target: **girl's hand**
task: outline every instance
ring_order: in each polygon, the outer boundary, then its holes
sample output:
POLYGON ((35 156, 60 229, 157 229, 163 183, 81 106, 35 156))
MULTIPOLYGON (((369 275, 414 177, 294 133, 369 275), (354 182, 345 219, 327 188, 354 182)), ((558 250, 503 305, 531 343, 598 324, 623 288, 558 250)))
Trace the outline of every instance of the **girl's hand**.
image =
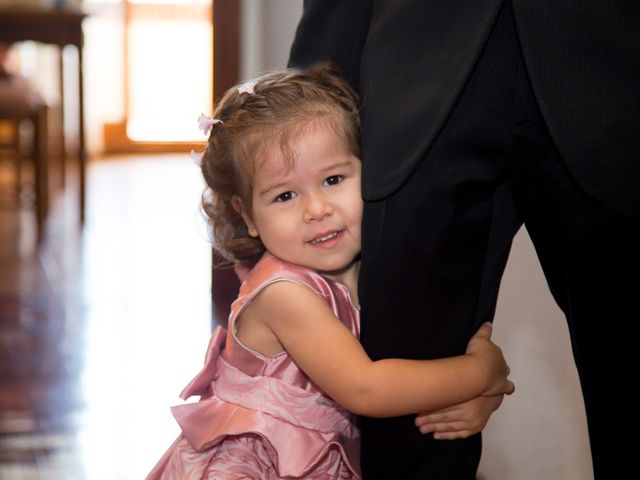
POLYGON ((483 430, 493 412, 498 409, 505 395, 501 395, 486 396, 482 395, 464 403, 436 411, 419 414, 414 422, 422 434, 433 433, 434 439, 443 440, 464 439, 483 430))
POLYGON ((509 368, 503 356, 501 349, 495 344, 491 340, 492 327, 490 323, 484 323, 478 330, 468 343, 467 347, 466 354, 476 359, 487 379, 487 387, 483 395, 489 396, 505 394, 509 394, 513 392, 515 386, 507 378, 510 372, 509 368))

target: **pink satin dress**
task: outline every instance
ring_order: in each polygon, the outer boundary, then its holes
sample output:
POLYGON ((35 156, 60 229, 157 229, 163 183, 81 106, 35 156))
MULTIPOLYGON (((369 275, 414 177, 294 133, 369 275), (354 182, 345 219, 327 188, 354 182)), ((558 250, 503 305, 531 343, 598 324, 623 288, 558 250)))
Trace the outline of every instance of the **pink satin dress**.
POLYGON ((242 285, 238 299, 233 303, 229 320, 229 332, 219 327, 213 332, 203 369, 187 386, 180 395, 184 400, 193 395, 201 395, 201 401, 172 407, 172 413, 183 431, 146 479, 359 479, 359 437, 352 415, 327 397, 300 369, 286 352, 268 358, 243 345, 235 334, 235 322, 242 310, 266 286, 279 281, 290 281, 304 285, 326 300, 336 316, 342 320, 355 336, 359 336, 359 310, 353 306, 347 288, 308 269, 284 262, 267 254, 249 273, 242 285))

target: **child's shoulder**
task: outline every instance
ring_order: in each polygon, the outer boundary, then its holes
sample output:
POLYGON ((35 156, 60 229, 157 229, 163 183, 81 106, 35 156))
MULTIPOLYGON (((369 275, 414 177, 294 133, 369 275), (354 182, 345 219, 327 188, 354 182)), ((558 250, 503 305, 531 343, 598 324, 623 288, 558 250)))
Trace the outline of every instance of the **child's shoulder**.
POLYGON ((307 312, 311 309, 317 312, 325 311, 331 314, 327 293, 332 292, 330 288, 318 273, 312 270, 289 263, 267 254, 250 270, 242 284, 239 296, 232 306, 229 324, 239 343, 247 349, 266 357, 273 357, 285 351, 275 332, 276 321, 281 327, 286 323, 289 328, 292 320, 299 321, 306 316, 300 312, 307 312))
POLYGON ((301 266, 287 262, 279 258, 269 254, 265 254, 249 272, 242 285, 240 292, 241 296, 254 294, 272 284, 280 282, 288 282, 303 285, 310 289, 317 294, 324 297, 331 293, 331 287, 329 281, 314 270, 301 266))

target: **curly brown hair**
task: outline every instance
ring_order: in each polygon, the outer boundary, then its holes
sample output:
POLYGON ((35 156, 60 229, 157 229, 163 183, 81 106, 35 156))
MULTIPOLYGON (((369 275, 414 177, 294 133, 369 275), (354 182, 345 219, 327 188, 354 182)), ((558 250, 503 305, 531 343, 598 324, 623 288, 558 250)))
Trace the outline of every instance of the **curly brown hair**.
POLYGON ((202 207, 208 218, 213 247, 224 259, 252 267, 264 253, 265 248, 260 239, 249 235, 244 221, 233 205, 233 197, 240 197, 249 210, 251 205, 251 178, 256 162, 278 147, 287 161, 294 162, 295 154, 289 145, 307 124, 319 118, 347 143, 352 154, 360 159, 360 124, 357 95, 342 78, 336 66, 329 63, 322 63, 303 69, 290 69, 267 74, 255 80, 254 93, 240 93, 237 86, 227 91, 214 110, 213 117, 222 121, 212 127, 202 162, 202 172, 207 185, 203 196, 202 207))

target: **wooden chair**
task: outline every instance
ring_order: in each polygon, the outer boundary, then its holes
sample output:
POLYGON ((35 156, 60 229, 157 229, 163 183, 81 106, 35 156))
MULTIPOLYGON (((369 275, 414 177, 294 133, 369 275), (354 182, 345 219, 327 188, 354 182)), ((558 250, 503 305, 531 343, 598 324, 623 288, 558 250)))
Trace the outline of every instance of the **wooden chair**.
POLYGON ((42 239, 47 214, 49 206, 48 177, 46 151, 46 134, 47 106, 40 95, 34 90, 26 79, 16 74, 0 75, 0 124, 4 125, 8 135, 4 140, 0 139, 0 150, 4 151, 15 161, 18 186, 18 192, 22 188, 21 181, 22 162, 29 159, 33 167, 36 218, 38 241, 42 239), (25 135, 24 128, 25 124, 31 126, 29 136, 25 135), (29 142, 23 142, 26 136, 29 142))

